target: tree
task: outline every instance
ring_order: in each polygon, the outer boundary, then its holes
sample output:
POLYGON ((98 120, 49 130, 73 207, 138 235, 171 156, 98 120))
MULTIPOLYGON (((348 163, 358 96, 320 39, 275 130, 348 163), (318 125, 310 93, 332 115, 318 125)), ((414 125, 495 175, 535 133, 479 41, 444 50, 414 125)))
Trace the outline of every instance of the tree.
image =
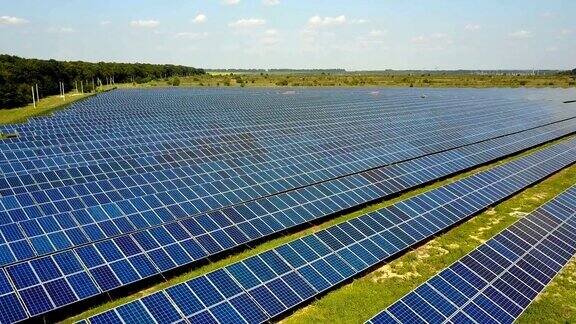
MULTIPOLYGON (((99 79, 104 83, 112 77, 115 83, 135 82, 140 83, 153 81, 162 77, 175 78, 180 75, 196 75, 205 74, 204 70, 191 67, 175 65, 160 65, 137 63, 108 63, 102 62, 94 63, 79 61, 66 61, 26 59, 15 56, 5 55, 0 55, 0 109, 18 107, 32 102, 30 87, 37 83, 41 97, 60 93, 59 82, 63 82, 67 91, 74 88, 75 82, 86 81, 94 79, 99 79)), ((179 78, 176 83, 180 84, 179 78)))

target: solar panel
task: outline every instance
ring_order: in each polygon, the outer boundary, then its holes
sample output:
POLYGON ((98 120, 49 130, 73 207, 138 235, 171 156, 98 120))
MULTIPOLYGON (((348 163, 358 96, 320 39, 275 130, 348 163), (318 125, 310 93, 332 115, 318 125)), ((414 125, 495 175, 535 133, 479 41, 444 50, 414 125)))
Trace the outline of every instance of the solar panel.
MULTIPOLYGON (((205 233, 241 222, 243 227, 217 237, 205 237, 201 239, 206 250, 215 253, 231 245, 241 244, 251 239, 258 238, 296 224, 379 198, 466 168, 519 150, 573 131, 574 120, 561 123, 469 146, 453 151, 448 151, 399 164, 373 170, 299 189, 278 195, 260 199, 223 210, 225 215, 218 212, 200 215, 182 225, 189 228, 191 223, 199 222, 199 230, 190 230, 194 233, 205 233), (276 215, 279 208, 297 211, 301 217, 281 215, 281 219, 272 220, 269 215, 276 215), (249 224, 245 222, 254 217, 246 217, 256 213, 258 217, 249 224), (326 204, 310 203, 321 198, 326 204), (464 159, 460 154, 469 154, 464 159)), ((100 205, 94 200, 95 206, 45 217, 19 222, 19 228, 9 224, 0 227, 0 231, 13 238, 0 247, 6 251, 4 264, 56 252, 93 241, 114 237, 164 223, 174 222, 176 216, 181 219, 198 213, 189 199, 195 199, 187 187, 156 198, 149 195, 134 197, 125 202, 100 205), (118 215, 119 210, 124 211, 128 216, 118 215)), ((13 213, 20 209, 8 207, 7 213, 13 213)), ((62 202, 67 204, 75 200, 64 198, 62 202)))
POLYGON ((0 265, 19 281, 16 289, 28 300, 39 299, 37 307, 29 307, 28 315, 34 316, 101 294, 284 230, 412 187, 574 132, 576 125, 575 112, 547 100, 521 97, 498 91, 465 91, 433 90, 425 101, 410 90, 391 90, 387 96, 368 96, 366 90, 304 90, 296 96, 286 96, 271 90, 238 91, 177 89, 166 90, 110 92, 79 103, 48 118, 36 118, 25 124, 0 127, 7 132, 19 132, 19 137, 0 141, 0 265), (47 274, 42 272, 47 266, 52 270, 47 274))
MULTIPOLYGON (((174 312, 193 321, 198 320, 225 322, 231 317, 237 322, 261 322, 272 319, 282 313, 354 276, 397 253, 471 216, 479 211, 566 166, 576 162, 576 139, 572 139, 444 186, 348 221, 333 226, 204 275, 156 293, 169 298, 174 312), (237 300, 246 300, 245 304, 237 300)), ((110 312, 123 321, 116 308, 89 319, 107 317, 110 312)), ((126 305, 141 303, 137 300, 126 305)))
POLYGON ((492 323, 513 323, 562 268, 569 262, 576 252, 576 186, 572 186, 564 192, 512 225, 417 288, 371 319, 368 323, 465 322, 492 323))

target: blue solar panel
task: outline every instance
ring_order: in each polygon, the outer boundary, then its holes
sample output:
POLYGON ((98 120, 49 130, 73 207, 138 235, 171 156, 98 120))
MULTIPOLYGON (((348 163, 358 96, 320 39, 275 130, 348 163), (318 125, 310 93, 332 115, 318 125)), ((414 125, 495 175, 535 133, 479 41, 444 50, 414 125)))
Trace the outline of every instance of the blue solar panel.
POLYGON ((417 288, 371 319, 369 323, 412 323, 414 319, 437 323, 446 322, 513 323, 562 268, 576 253, 576 186, 572 186, 564 192, 512 225, 417 288))
MULTIPOLYGON (((412 90, 392 90, 385 96, 372 96, 365 90, 304 90, 295 97, 269 91, 188 90, 119 91, 103 94, 46 118, 35 118, 26 124, 0 127, 7 132, 17 132, 19 137, 0 141, 0 265, 12 276, 25 276, 18 267, 23 264, 43 263, 53 271, 20 278, 36 281, 22 289, 28 301, 37 298, 44 301, 33 311, 35 315, 122 287, 295 226, 377 199, 573 132, 576 128, 573 111, 532 93, 529 100, 518 92, 432 90, 425 101, 412 90)), ((351 269, 336 268, 343 276, 373 262, 384 254, 383 250, 357 257, 364 250, 374 249, 369 243, 361 243, 337 255, 355 266, 351 269)), ((389 242, 399 248, 430 233, 428 225, 412 222, 392 231, 397 236, 389 242)), ((344 243, 359 238, 336 232, 329 235, 344 243)))
MULTIPOLYGON (((260 214, 258 220, 265 225, 271 224, 274 230, 280 230, 288 226, 292 226, 309 218, 290 221, 284 213, 279 213, 272 209, 272 215, 267 215, 265 210, 261 207, 261 211, 257 211, 259 204, 250 203, 245 206, 240 206, 237 211, 230 209, 222 211, 225 216, 243 223, 230 226, 222 230, 218 229, 208 234, 198 221, 189 218, 182 221, 181 225, 173 223, 166 226, 169 235, 165 235, 165 231, 161 233, 155 228, 149 234, 145 232, 135 233, 132 240, 142 247, 149 246, 151 249, 135 257, 129 259, 130 265, 126 265, 126 260, 117 261, 107 265, 101 256, 105 251, 99 251, 98 246, 81 248, 76 251, 81 259, 88 264, 89 274, 98 287, 86 287, 86 294, 77 293, 80 299, 87 298, 97 291, 107 291, 135 281, 141 279, 134 276, 134 267, 142 278, 153 275, 158 271, 165 271, 181 265, 174 261, 185 262, 189 259, 178 258, 180 249, 175 249, 169 246, 163 246, 157 242, 171 237, 177 237, 187 233, 197 233, 202 235, 192 238, 192 237, 173 243, 181 246, 194 260, 204 257, 210 253, 216 253, 224 249, 219 234, 223 232, 231 233, 230 237, 238 237, 233 233, 243 233, 248 232, 245 225, 256 227, 258 223, 253 219, 245 219, 239 214, 254 210, 260 214), (115 269, 120 269, 118 273, 114 273, 115 269), (98 258, 102 261, 94 263, 98 258), (273 225, 279 224, 280 228, 273 225), (273 214, 275 218, 270 218, 273 214)), ((503 137, 495 141, 503 142, 498 146, 494 147, 488 146, 496 142, 484 142, 480 144, 485 146, 487 150, 495 155, 483 154, 480 160, 468 160, 469 165, 504 154, 507 149, 514 151, 522 148, 517 141, 507 147, 503 137)), ((345 182, 348 188, 352 185, 359 185, 358 199, 352 199, 341 208, 346 208, 354 204, 366 202, 362 199, 373 199, 379 197, 373 193, 364 197, 359 196, 367 189, 366 182, 356 181, 352 175, 350 180, 345 182)), ((430 180, 451 171, 458 171, 453 168, 449 170, 444 169, 440 172, 429 173, 419 182, 430 180)), ((397 166, 397 167, 407 169, 418 167, 417 159, 397 166)), ((307 204, 314 210, 310 211, 304 209, 309 215, 313 215, 314 211, 321 213, 314 218, 325 216, 323 211, 315 208, 315 204, 307 204)), ((516 135, 527 143, 534 144, 534 138, 521 133, 516 135)), ((326 197, 327 201, 332 201, 333 197, 343 196, 349 199, 353 192, 338 193, 333 196, 326 197)), ((113 239, 119 247, 126 246, 127 237, 113 239)), ((209 216, 221 223, 222 213, 210 213, 209 216)), ((390 239, 393 244, 406 246, 406 243, 395 237, 390 239)), ((443 155, 437 155, 438 163, 446 164, 443 155)), ((373 169, 369 178, 364 175, 359 179, 369 179, 377 175, 373 169)), ((386 179, 383 183, 390 183, 397 182, 396 179, 386 179)), ((381 185, 376 184, 371 190, 381 190, 381 185)), ((302 195, 310 194, 309 188, 305 188, 302 195)), ((247 241, 243 239, 234 243, 241 244, 247 241)), ((128 257, 131 253, 129 249, 124 249, 128 257)), ((429 156, 423 159, 427 162, 431 162, 429 156)), ((393 166, 385 169, 394 171, 393 166)), ((316 196, 323 191, 316 190, 316 196)), ((463 167, 461 163, 457 163, 458 167, 463 167)), ((261 236, 256 236, 249 239, 255 239, 261 236)), ((403 185, 414 185, 418 183, 413 183, 403 185)), ((295 196, 297 201, 301 196, 295 196)), ((312 196, 306 199, 316 199, 312 196)), ((78 290, 83 287, 73 287, 78 290)), ((479 154, 475 151, 472 156, 479 154)), ((402 235, 401 231, 396 235, 402 235)), ((536 138, 539 133, 535 133, 536 138)), ((326 186, 326 182, 321 185, 326 186)), ((344 181, 340 179, 336 181, 344 181)), ((471 147, 464 148, 471 149, 471 147)))
MULTIPOLYGON (((166 290, 168 297, 183 289, 182 295, 188 293, 182 285, 188 286, 201 303, 194 305, 179 296, 172 300, 177 307, 182 309, 183 319, 209 313, 220 321, 242 312, 233 307, 223 306, 216 308, 232 296, 241 296, 260 307, 265 316, 258 315, 253 322, 269 320, 332 287, 354 276, 373 265, 455 224, 500 200, 576 161, 576 140, 572 139, 444 186, 348 221, 341 223, 273 249, 254 256, 166 290), (444 209, 446 223, 441 222, 432 211, 444 209), (473 206, 469 203, 481 196, 488 198, 480 205, 473 206), (433 197, 451 197, 445 202, 437 202, 433 197), (429 231, 425 234, 418 232, 424 230, 423 221, 427 221, 429 231), (371 228, 370 223, 383 224, 377 229, 371 228), (414 206, 418 211, 405 209, 405 206, 414 206), (420 233, 417 240, 411 233, 420 233), (470 205, 466 210, 456 207, 470 205), (356 227, 359 222, 365 225, 356 227), (184 300, 183 307, 178 305, 184 300)), ((452 285, 461 283, 465 289, 453 296, 459 307, 466 305, 468 299, 479 291, 490 273, 479 274, 468 267, 480 268, 477 259, 494 263, 492 258, 471 257, 470 262, 464 263, 442 278, 444 291, 454 290, 452 285)), ((414 292, 407 300, 395 305, 393 314, 408 322, 424 321, 411 310, 416 308, 426 316, 426 320, 432 322, 444 319, 448 313, 457 309, 454 305, 439 298, 441 294, 434 291, 429 295, 434 299, 428 304, 422 302, 422 296, 414 292)), ((477 311, 477 319, 483 315, 477 311)), ((505 282, 512 282, 508 277, 505 282)))

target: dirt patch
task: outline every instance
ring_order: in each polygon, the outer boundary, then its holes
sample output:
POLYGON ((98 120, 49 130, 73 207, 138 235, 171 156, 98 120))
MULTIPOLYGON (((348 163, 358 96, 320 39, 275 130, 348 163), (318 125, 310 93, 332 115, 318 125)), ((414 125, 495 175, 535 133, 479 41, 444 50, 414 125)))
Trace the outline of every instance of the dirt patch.
POLYGON ((516 218, 521 218, 529 214, 530 213, 524 212, 522 212, 517 210, 517 211, 510 212, 509 215, 516 218))
POLYGON ((484 242, 485 244, 486 240, 476 235, 470 235, 469 237, 483 244, 484 242))
POLYGON ((447 245, 448 248, 454 250, 454 249, 458 249, 460 246, 459 244, 455 243, 451 243, 447 245))
POLYGON ((494 217, 489 220, 486 224, 486 226, 480 227, 476 230, 474 235, 470 235, 469 237, 474 240, 485 244, 486 240, 482 238, 485 232, 491 230, 493 226, 501 222, 503 218, 501 217, 494 217))
MULTIPOLYGON (((412 270, 404 273, 399 273, 395 272, 393 268, 390 264, 387 264, 376 270, 375 275, 372 281, 377 282, 392 278, 404 280, 414 278, 420 277, 421 276, 418 272, 414 270, 415 266, 412 266, 412 270)), ((403 267, 403 262, 398 262, 396 267, 403 267)))
POLYGON ((541 201, 547 198, 547 193, 545 193, 541 192, 536 194, 529 198, 532 200, 537 201, 541 201))
POLYGON ((491 225, 495 225, 500 223, 502 220, 502 218, 500 217, 498 218, 492 218, 490 222, 491 225))

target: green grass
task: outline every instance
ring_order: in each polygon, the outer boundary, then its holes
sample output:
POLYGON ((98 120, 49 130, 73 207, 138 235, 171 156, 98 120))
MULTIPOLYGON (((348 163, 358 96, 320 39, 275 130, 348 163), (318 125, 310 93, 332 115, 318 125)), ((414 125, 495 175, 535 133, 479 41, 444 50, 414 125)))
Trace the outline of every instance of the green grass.
POLYGON ((67 95, 65 101, 59 96, 51 96, 41 99, 37 104, 35 109, 32 104, 30 104, 24 107, 11 109, 0 109, 0 124, 8 124, 21 123, 27 121, 28 118, 38 116, 47 115, 57 110, 62 109, 74 102, 93 95, 94 94, 78 94, 76 95, 67 95))
MULTIPOLYGON (((496 87, 516 88, 523 87, 532 88, 555 87, 566 88, 576 86, 576 80, 572 77, 565 75, 525 75, 521 76, 515 75, 480 75, 434 74, 396 75, 372 73, 368 74, 301 74, 251 73, 241 74, 209 73, 205 75, 186 77, 180 77, 181 86, 259 87, 281 87, 285 86, 296 87, 330 87, 334 86, 345 87, 449 87, 485 88, 496 87)), ((135 87, 168 86, 168 80, 157 80, 142 84, 123 85, 125 87, 135 87)))
MULTIPOLYGON (((387 282, 373 282, 370 278, 374 276, 374 272, 332 292, 289 317, 284 321, 294 323, 320 321, 325 322, 357 322, 368 317, 387 305, 384 301, 391 302, 413 288, 420 279, 431 275, 477 246, 481 242, 467 238, 468 234, 476 232, 486 226, 485 221, 492 212, 487 212, 459 226, 448 233, 434 240, 417 250, 426 251, 431 255, 432 266, 419 277, 397 286, 400 281, 394 280, 387 282), (435 255, 436 246, 446 246, 451 245, 454 251, 445 255, 435 255), (384 297, 387 290, 393 290, 394 294, 384 297), (379 302, 374 302, 371 298, 378 298, 379 302), (371 313, 367 313, 366 307, 370 307, 371 313)), ((319 225, 267 241, 259 245, 185 273, 131 295, 102 304, 64 321, 64 323, 71 323, 94 315, 123 304, 230 264, 341 222, 397 202, 457 180, 474 173, 506 162, 516 157, 506 159, 483 166, 405 193, 395 198, 371 205, 354 212, 326 221, 319 225)), ((557 191, 576 182, 576 166, 559 173, 534 188, 528 189, 524 196, 531 197, 535 191, 547 191, 546 198, 552 197, 557 191)), ((544 198, 539 200, 523 199, 517 196, 497 206, 496 213, 504 215, 519 207, 522 212, 531 210, 543 202, 544 198)), ((408 271, 420 265, 413 251, 390 263, 395 265, 394 271, 408 271)), ((502 216, 502 223, 494 224, 479 237, 484 240, 517 219, 511 216, 502 216)), ((550 143, 528 151, 516 156, 522 156, 552 144, 550 143)))
MULTIPOLYGON (((180 77, 180 86, 191 87, 327 87, 421 87, 444 88, 448 87, 473 88, 491 88, 495 87, 516 88, 524 87, 529 88, 543 88, 547 87, 560 88, 576 87, 576 81, 573 77, 566 75, 495 75, 439 74, 395 75, 374 73, 318 74, 301 74, 255 73, 235 74, 217 72, 187 77, 180 77)), ((140 84, 134 83, 114 84, 119 88, 135 88, 168 87, 170 79, 158 79, 149 82, 140 84)))

